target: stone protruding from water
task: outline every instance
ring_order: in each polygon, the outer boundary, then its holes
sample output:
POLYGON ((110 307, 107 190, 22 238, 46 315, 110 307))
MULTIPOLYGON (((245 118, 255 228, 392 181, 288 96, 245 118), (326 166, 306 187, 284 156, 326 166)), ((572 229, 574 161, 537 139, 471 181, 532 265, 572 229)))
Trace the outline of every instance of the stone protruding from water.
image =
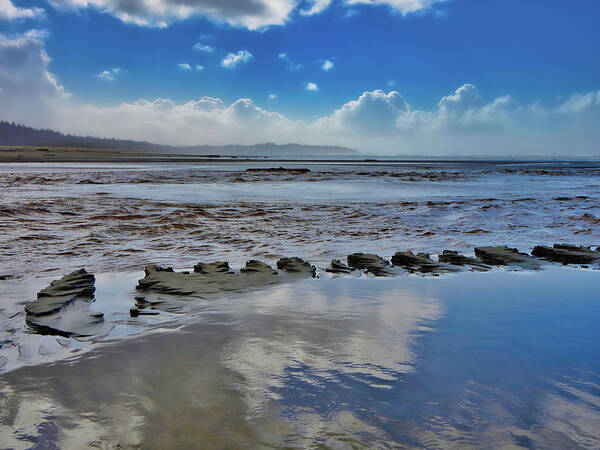
POLYGON ((316 273, 316 267, 301 259, 297 257, 287 257, 281 259, 277 261, 276 265, 278 269, 283 270, 289 273, 292 273, 308 275, 315 277, 316 273))
POLYGON ((137 290, 145 292, 144 302, 139 302, 138 308, 147 306, 150 301, 152 308, 161 309, 172 311, 180 307, 182 303, 172 297, 168 298, 160 295, 158 299, 155 294, 169 294, 170 296, 189 297, 208 299, 220 298, 234 292, 243 292, 265 288, 271 285, 296 280, 299 276, 303 277, 314 276, 316 269, 306 262, 299 258, 283 258, 277 262, 280 273, 267 264, 257 260, 250 260, 238 271, 232 271, 227 263, 221 262, 208 264, 204 263, 197 264, 193 273, 185 272, 176 272, 169 268, 165 269, 155 265, 145 267, 145 277, 139 280, 137 290))
POLYGON ((432 260, 429 254, 424 253, 420 253, 416 255, 410 251, 406 251, 402 252, 397 252, 392 256, 391 261, 393 265, 403 267, 412 272, 431 273, 436 273, 455 272, 460 271, 460 268, 455 266, 436 262, 432 260))
POLYGON ((83 268, 64 276, 59 280, 52 281, 49 286, 41 290, 37 295, 37 300, 26 304, 25 311, 28 315, 41 316, 51 314, 60 311, 66 303, 79 299, 92 300, 95 290, 95 278, 93 274, 88 273, 83 268))
POLYGON ((279 273, 267 264, 262 262, 258 260, 249 260, 244 267, 240 269, 240 273, 248 273, 253 274, 251 273, 270 275, 276 275, 279 273))
POLYGON ((600 260, 600 252, 592 250, 588 247, 568 245, 569 244, 555 244, 552 248, 544 246, 536 246, 532 251, 533 256, 564 264, 590 264, 600 260))
POLYGON ((450 264, 458 266, 464 266, 468 267, 473 270, 482 271, 487 271, 491 269, 491 267, 483 263, 480 259, 476 258, 468 257, 459 253, 456 251, 448 250, 444 250, 443 253, 438 256, 438 261, 442 263, 450 264))
POLYGON ((68 336, 89 336, 103 333, 110 329, 110 325, 104 322, 103 314, 91 311, 91 304, 94 300, 95 284, 95 277, 84 269, 80 269, 51 282, 50 286, 40 291, 37 295, 37 300, 26 304, 25 308, 26 316, 26 323, 35 330, 41 333, 68 336))
POLYGON ((510 248, 506 246, 489 246, 487 247, 479 247, 474 249, 475 255, 479 258, 486 264, 496 266, 518 266, 522 268, 535 270, 540 268, 540 262, 528 254, 519 252, 517 248, 510 248))
POLYGON ((194 272, 208 275, 218 273, 226 273, 233 274, 229 266, 228 262, 224 262, 204 263, 200 262, 194 266, 194 272))
POLYGON ((347 260, 348 266, 358 269, 363 269, 376 276, 387 276, 394 274, 390 270, 390 263, 383 258, 375 254, 355 253, 347 256, 347 260))
POLYGON ((325 269, 328 272, 332 273, 336 273, 349 274, 357 270, 356 268, 350 267, 343 263, 339 260, 335 259, 333 259, 330 266, 325 269))
POLYGON ((250 168, 246 169, 246 172, 257 172, 278 173, 301 174, 311 173, 311 170, 307 168, 289 168, 279 167, 277 168, 250 168))

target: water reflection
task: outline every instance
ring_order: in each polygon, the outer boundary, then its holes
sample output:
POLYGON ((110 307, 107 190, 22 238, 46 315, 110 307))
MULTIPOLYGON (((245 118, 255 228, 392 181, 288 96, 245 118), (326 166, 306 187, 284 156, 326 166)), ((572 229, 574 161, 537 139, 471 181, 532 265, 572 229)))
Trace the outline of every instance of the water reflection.
POLYGON ((467 274, 439 279, 404 278, 311 280, 261 293, 206 303, 183 329, 146 335, 101 346, 75 359, 45 366, 23 368, 0 377, 0 443, 2 447, 80 448, 85 446, 108 447, 115 445, 151 448, 324 446, 333 448, 419 446, 434 447, 598 447, 600 440, 595 432, 600 424, 600 364, 595 357, 599 350, 597 272, 551 270, 533 274, 511 273, 467 274))

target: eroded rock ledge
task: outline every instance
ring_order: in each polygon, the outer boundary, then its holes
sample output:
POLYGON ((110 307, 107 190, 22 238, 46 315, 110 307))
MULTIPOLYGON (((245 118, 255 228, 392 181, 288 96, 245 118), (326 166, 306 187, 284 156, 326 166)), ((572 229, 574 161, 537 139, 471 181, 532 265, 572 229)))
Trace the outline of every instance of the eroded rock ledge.
POLYGON ((315 276, 316 268, 300 258, 281 258, 277 263, 278 271, 267 264, 257 260, 250 260, 238 272, 231 270, 227 262, 201 263, 194 266, 194 272, 176 272, 171 268, 164 268, 157 266, 149 266, 145 268, 145 277, 138 281, 137 290, 142 291, 148 291, 174 295, 182 295, 207 299, 216 297, 224 293, 249 290, 255 289, 292 280, 301 277, 315 276))
MULTIPOLYGON (((276 264, 277 270, 265 263, 257 260, 250 260, 238 271, 232 270, 227 262, 199 263, 194 266, 193 272, 180 272, 154 265, 145 267, 145 277, 138 281, 137 290, 142 292, 143 296, 135 296, 135 307, 130 310, 130 316, 155 315, 160 311, 181 312, 185 303, 194 298, 209 299, 222 298, 230 294, 265 288, 274 285, 317 276, 317 267, 297 257, 279 259, 276 264)), ((376 254, 354 253, 347 256, 346 264, 335 258, 324 270, 332 274, 355 275, 366 273, 376 276, 391 276, 413 273, 436 275, 466 270, 473 271, 489 271, 494 265, 524 270, 536 270, 549 263, 573 264, 600 269, 600 246, 594 248, 555 243, 554 247, 536 246, 530 255, 506 246, 487 246, 474 249, 475 257, 467 256, 451 250, 444 250, 435 261, 429 254, 406 251, 396 252, 389 261, 376 254)), ((81 269, 52 282, 49 286, 38 293, 36 300, 25 305, 26 323, 37 332, 67 336, 89 336, 107 333, 113 325, 104 320, 103 315, 92 311, 91 306, 94 301, 95 276, 81 269)))
POLYGON ((66 336, 90 336, 100 334, 106 331, 107 326, 101 313, 96 313, 91 310, 91 305, 94 300, 95 284, 95 278, 93 274, 87 273, 84 268, 61 277, 61 279, 52 281, 50 285, 37 294, 37 300, 27 303, 25 307, 26 317, 26 323, 37 332, 66 336))

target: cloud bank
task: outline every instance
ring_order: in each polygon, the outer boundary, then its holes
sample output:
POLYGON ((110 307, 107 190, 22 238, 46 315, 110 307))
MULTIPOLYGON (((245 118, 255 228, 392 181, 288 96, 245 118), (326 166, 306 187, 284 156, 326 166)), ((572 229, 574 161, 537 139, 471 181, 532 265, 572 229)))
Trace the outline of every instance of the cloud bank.
MULTIPOLYGON (((574 94, 559 103, 548 104, 539 101, 526 105, 509 95, 487 100, 482 97, 475 85, 467 83, 444 96, 428 110, 411 108, 408 99, 411 92, 400 93, 401 89, 367 91, 341 105, 330 113, 313 121, 296 120, 258 105, 251 99, 243 98, 227 104, 221 99, 207 96, 181 103, 166 98, 146 99, 109 106, 85 104, 70 96, 49 69, 50 60, 44 48, 45 32, 33 30, 26 33, 9 36, 0 34, 0 118, 18 121, 38 127, 51 127, 64 132, 143 140, 176 145, 215 144, 248 144, 263 142, 345 145, 370 153, 420 155, 514 155, 587 155, 600 157, 600 90, 574 94)), ((241 51, 225 57, 231 67, 251 58, 241 51)), ((315 83, 306 83, 305 88, 314 91, 319 90, 315 83)), ((122 70, 106 69, 109 74, 118 74, 122 70)))
MULTIPOLYGON (((126 23, 154 27, 166 27, 175 22, 198 16, 202 16, 218 23, 224 23, 237 27, 242 27, 252 30, 257 30, 270 26, 282 25, 291 20, 294 15, 308 16, 321 13, 329 7, 333 0, 309 0, 302 2, 295 0, 106 0, 48 0, 50 4, 59 9, 76 10, 92 8, 115 17, 126 23)), ((342 0, 342 4, 348 7, 358 5, 384 5, 404 15, 429 9, 433 5, 445 0, 342 0)), ((2 2, 10 2, 10 0, 0 0, 0 14, 2 2)))
POLYGON ((51 61, 44 48, 45 31, 32 30, 25 33, 9 36, 0 34, 0 115, 12 120, 35 123, 41 126, 49 123, 49 113, 56 101, 68 96, 64 88, 47 68, 51 61))

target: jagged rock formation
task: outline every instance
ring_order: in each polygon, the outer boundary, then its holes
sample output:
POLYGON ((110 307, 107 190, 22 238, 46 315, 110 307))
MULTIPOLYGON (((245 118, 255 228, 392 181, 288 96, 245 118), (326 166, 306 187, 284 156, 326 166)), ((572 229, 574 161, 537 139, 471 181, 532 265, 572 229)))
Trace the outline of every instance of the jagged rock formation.
POLYGON ((325 269, 328 272, 333 273, 344 274, 348 274, 353 272, 357 270, 356 268, 350 267, 345 264, 343 264, 340 260, 334 259, 331 262, 330 266, 325 269))
POLYGON ((103 314, 91 312, 91 304, 94 300, 95 284, 95 278, 93 274, 87 273, 83 268, 52 282, 48 287, 40 291, 37 295, 37 300, 26 304, 25 308, 26 316, 26 323, 32 328, 40 333, 53 334, 65 336, 90 336, 104 333, 111 326, 104 322, 103 314))
POLYGON ((394 266, 404 267, 411 272, 432 273, 456 272, 462 270, 458 267, 436 262, 432 260, 429 254, 424 253, 420 253, 416 255, 412 252, 407 251, 403 252, 397 252, 392 256, 391 261, 394 266))
POLYGON ((307 262, 297 257, 292 257, 290 258, 283 258, 277 261, 276 265, 278 269, 285 270, 286 272, 293 273, 311 275, 313 278, 316 274, 316 267, 311 265, 307 262))
POLYGON ((600 261, 600 248, 594 251, 588 247, 576 246, 565 244, 555 244, 552 248, 543 246, 535 246, 532 252, 533 256, 564 264, 589 264, 600 261))
POLYGON ((375 254, 355 253, 347 256, 347 260, 348 266, 358 269, 364 269, 368 272, 376 276, 388 276, 394 274, 388 261, 381 257, 375 254))
POLYGON ((200 262, 194 266, 194 272, 203 274, 208 275, 219 273, 226 273, 233 274, 229 266, 228 262, 224 262, 204 263, 200 262))
POLYGON ((279 173, 283 173, 296 174, 296 175, 309 173, 312 171, 307 168, 288 168, 280 167, 278 168, 250 168, 246 169, 246 172, 260 172, 279 173))
MULTIPOLYGON (((145 277, 138 281, 137 290, 176 296, 184 296, 208 299, 213 299, 234 292, 242 292, 257 289, 307 276, 314 276, 317 269, 299 258, 283 258, 277 262, 277 266, 283 271, 279 272, 268 265, 258 260, 250 260, 237 272, 231 270, 227 262, 205 263, 199 263, 194 268, 194 273, 182 272, 176 272, 171 268, 164 268, 154 265, 145 268, 145 277)), ((160 301, 155 299, 152 304, 145 298, 140 298, 138 308, 152 307, 169 309, 173 299, 160 301)))
POLYGON ((494 266, 510 266, 512 265, 532 270, 540 269, 541 264, 538 260, 527 254, 519 252, 516 248, 510 248, 506 246, 490 246, 488 247, 481 247, 475 248, 475 255, 479 258, 486 264, 494 266))
POLYGON ((473 270, 484 271, 490 270, 492 268, 485 264, 480 260, 476 258, 468 257, 461 254, 456 251, 444 250, 442 254, 438 256, 438 261, 443 263, 450 264, 457 266, 464 266, 468 267, 473 270))

